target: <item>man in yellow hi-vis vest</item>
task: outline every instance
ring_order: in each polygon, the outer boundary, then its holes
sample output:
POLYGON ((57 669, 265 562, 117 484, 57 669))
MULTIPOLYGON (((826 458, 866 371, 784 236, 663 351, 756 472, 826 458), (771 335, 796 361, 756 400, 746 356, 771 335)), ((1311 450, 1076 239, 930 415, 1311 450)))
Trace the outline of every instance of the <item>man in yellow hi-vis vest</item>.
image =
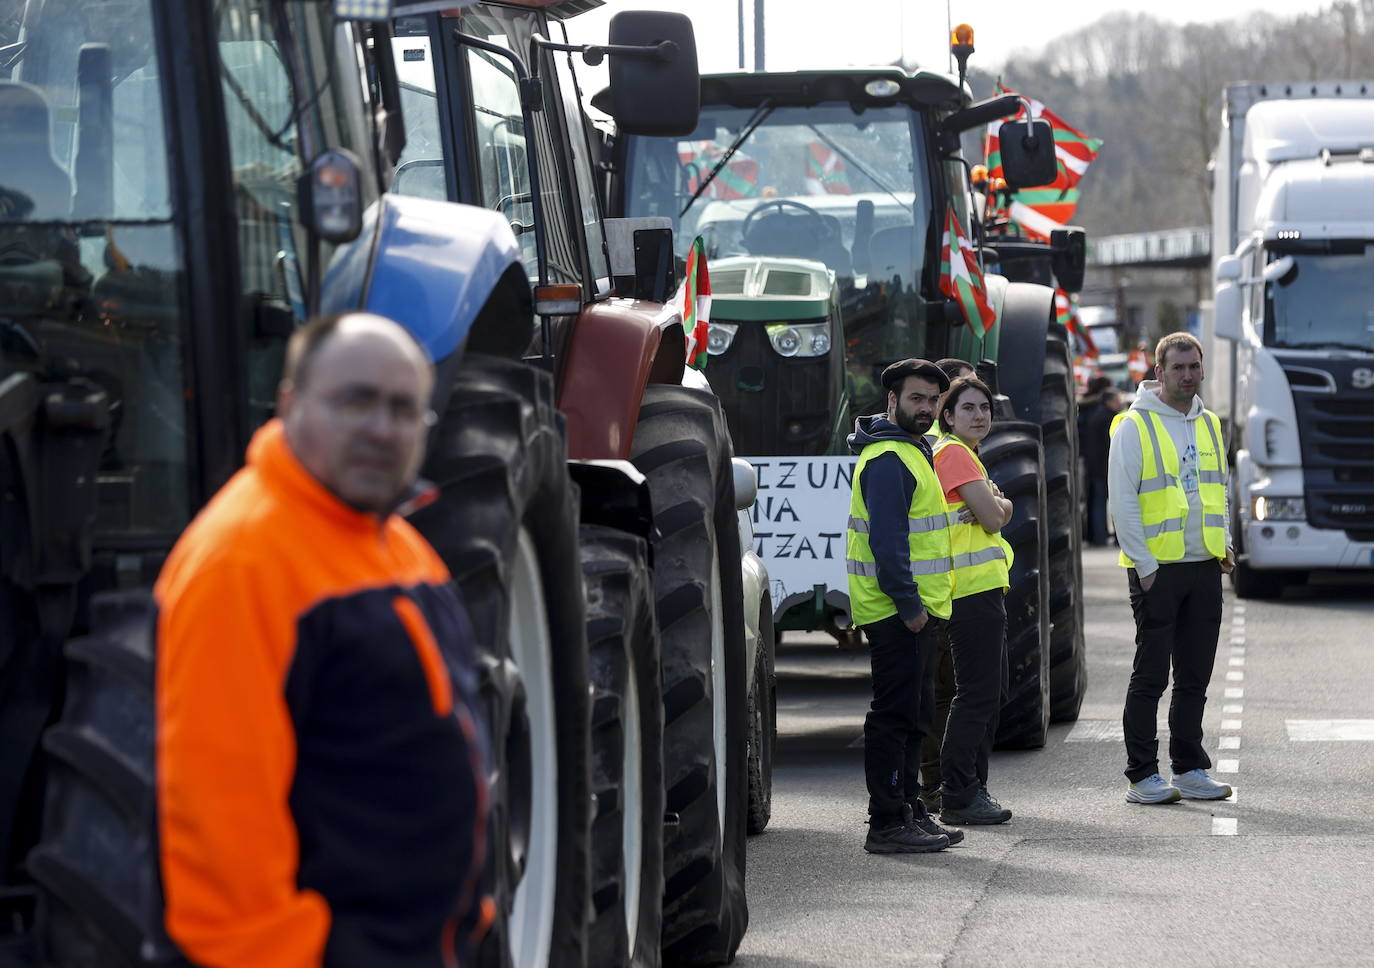
POLYGON ((1225 799, 1232 789, 1207 775, 1212 764, 1203 746, 1202 720, 1222 616, 1221 576, 1233 569, 1227 502, 1227 460, 1219 418, 1205 408, 1198 394, 1205 375, 1200 342, 1188 333, 1173 333, 1161 339, 1155 352, 1157 381, 1142 382, 1136 402, 1113 423, 1107 489, 1123 566, 1127 568, 1137 647, 1123 714, 1123 727, 1127 757, 1128 803, 1168 803, 1181 799, 1225 799), (1173 682, 1169 721, 1172 782, 1161 777, 1158 759, 1157 709, 1173 664, 1173 682))
POLYGON ((922 737, 930 728, 933 701, 928 663, 934 652, 938 624, 950 617, 952 593, 951 518, 924 434, 931 424, 939 397, 949 386, 948 378, 934 363, 911 358, 891 365, 881 374, 888 405, 886 414, 859 417, 848 444, 859 457, 855 471, 847 529, 846 562, 852 619, 869 641, 874 697, 865 721, 865 773, 869 796, 869 829, 863 849, 872 853, 906 853, 938 851, 963 839, 962 832, 937 826, 920 799, 919 771, 922 737))

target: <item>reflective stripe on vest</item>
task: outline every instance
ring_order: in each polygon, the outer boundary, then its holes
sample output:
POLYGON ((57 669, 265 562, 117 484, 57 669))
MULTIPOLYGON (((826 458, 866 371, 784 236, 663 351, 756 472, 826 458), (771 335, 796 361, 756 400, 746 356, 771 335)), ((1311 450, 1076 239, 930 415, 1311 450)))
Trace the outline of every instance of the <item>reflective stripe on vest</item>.
MULTIPOLYGON (((959 500, 950 504, 952 556, 955 568, 953 596, 957 599, 993 589, 1007 589, 1009 585, 1009 569, 1014 559, 1011 547, 1001 536, 999 532, 989 533, 976 521, 961 524, 958 519, 958 512, 966 506, 966 502, 959 500)), ((962 447, 972 458, 986 481, 987 473, 976 453, 961 440, 953 435, 942 435, 937 441, 934 449, 937 454, 947 447, 954 446, 962 447)))
MULTIPOLYGON (((1150 553, 1160 562, 1180 561, 1186 550, 1185 530, 1190 511, 1187 498, 1179 478, 1180 462, 1176 448, 1159 415, 1151 411, 1128 410, 1114 418, 1111 433, 1115 434, 1123 422, 1133 424, 1140 438, 1142 461, 1138 497, 1144 536, 1150 553)), ((1202 535, 1207 552, 1220 559, 1226 555, 1226 458, 1221 446, 1219 417, 1205 409, 1198 421, 1206 427, 1213 447, 1210 454, 1198 447, 1198 473, 1199 495, 1202 505, 1202 535)), ((1123 567, 1134 567, 1134 563, 1122 552, 1118 561, 1123 567)))
POLYGON ((950 616, 953 581, 950 541, 950 513, 934 470, 916 444, 893 440, 874 443, 864 448, 854 472, 847 532, 846 567, 852 619, 855 625, 866 625, 897 614, 896 604, 877 584, 877 566, 869 544, 870 515, 863 499, 861 479, 869 462, 885 453, 895 453, 916 479, 916 487, 907 513, 910 572, 916 582, 921 601, 930 614, 941 619, 950 616))

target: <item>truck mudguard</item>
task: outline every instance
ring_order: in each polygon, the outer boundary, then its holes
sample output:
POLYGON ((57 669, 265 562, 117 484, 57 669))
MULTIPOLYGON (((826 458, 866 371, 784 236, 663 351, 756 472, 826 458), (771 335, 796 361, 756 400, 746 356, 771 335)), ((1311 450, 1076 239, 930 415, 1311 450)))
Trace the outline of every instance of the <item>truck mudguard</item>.
MULTIPOLYGON (((437 364, 460 349, 487 301, 511 266, 520 266, 519 248, 508 222, 502 215, 479 207, 385 193, 365 213, 363 234, 336 253, 322 284, 321 303, 324 313, 362 308, 394 320, 407 328, 437 364)), ((512 327, 532 327, 532 319, 512 322, 512 327)), ((533 330, 526 328, 520 345, 526 345, 533 330)))
POLYGON ((576 322, 560 382, 558 408, 566 417, 568 457, 579 460, 628 459, 644 389, 649 383, 680 384, 685 366, 686 347, 680 314, 659 304, 613 298, 586 306, 576 322))
POLYGON ((1053 290, 1039 285, 1013 282, 1007 285, 1000 320, 1000 334, 997 357, 1002 363, 998 371, 998 390, 1011 398, 1018 419, 1037 423, 1041 422, 1040 407, 1041 388, 1044 375, 1047 327, 1053 324, 1053 290))

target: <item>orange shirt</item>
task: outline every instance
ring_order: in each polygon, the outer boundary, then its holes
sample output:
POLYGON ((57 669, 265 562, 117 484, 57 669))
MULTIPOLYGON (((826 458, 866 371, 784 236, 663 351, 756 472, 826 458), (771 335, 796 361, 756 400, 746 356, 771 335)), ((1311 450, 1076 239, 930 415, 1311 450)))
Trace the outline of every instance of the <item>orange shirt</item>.
POLYGON ((964 448, 950 445, 943 448, 935 454, 934 466, 942 486, 945 490, 945 501, 951 504, 964 502, 957 489, 971 481, 986 480, 985 476, 973 458, 964 448))

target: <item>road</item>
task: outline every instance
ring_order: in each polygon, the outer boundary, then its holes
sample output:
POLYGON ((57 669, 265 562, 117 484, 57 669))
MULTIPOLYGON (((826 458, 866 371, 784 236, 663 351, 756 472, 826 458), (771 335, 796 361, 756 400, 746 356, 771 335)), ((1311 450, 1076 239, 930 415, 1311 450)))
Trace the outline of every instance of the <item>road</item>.
POLYGON ((1112 552, 1085 552, 1089 689, 1078 723, 1055 725, 1043 751, 994 753, 989 788, 1016 815, 1005 827, 969 828, 965 844, 934 855, 873 856, 863 853, 865 807, 859 739, 869 691, 866 653, 839 653, 818 637, 789 638, 779 652, 779 731, 771 825, 750 841, 747 878, 752 922, 737 957, 740 968, 802 968, 806 966, 1097 966, 1151 964, 1198 965, 1374 965, 1374 825, 1369 808, 1374 756, 1374 584, 1312 586, 1291 590, 1282 602, 1236 602, 1227 585, 1223 630, 1203 728, 1219 777, 1236 788, 1234 801, 1145 807, 1126 803, 1119 716, 1135 647, 1124 579, 1112 552))

